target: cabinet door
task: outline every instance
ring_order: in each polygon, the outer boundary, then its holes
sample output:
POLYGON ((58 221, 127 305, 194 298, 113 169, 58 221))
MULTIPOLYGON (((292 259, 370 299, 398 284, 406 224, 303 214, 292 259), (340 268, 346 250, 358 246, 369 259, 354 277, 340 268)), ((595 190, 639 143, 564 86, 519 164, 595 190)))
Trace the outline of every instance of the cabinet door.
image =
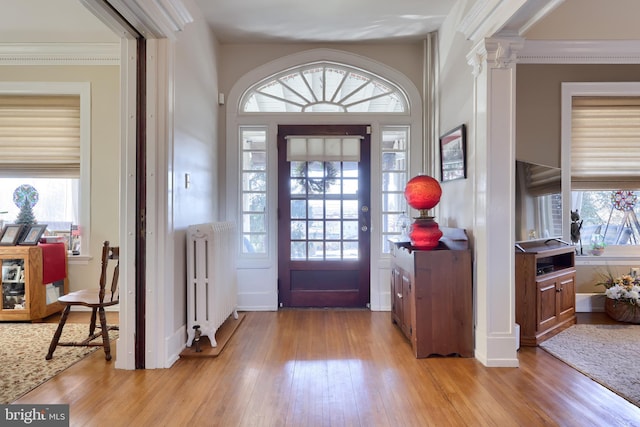
POLYGON ((25 310, 27 305, 28 298, 27 291, 25 284, 25 270, 24 259, 2 259, 0 262, 2 266, 2 310, 25 310))
POLYGON ((555 325, 558 321, 558 305, 557 288, 558 282, 557 278, 550 278, 552 279, 542 280, 537 282, 537 295, 536 308, 537 312, 536 321, 536 331, 538 332, 543 331, 555 325))
POLYGON ((558 316, 560 321, 562 321, 573 316, 575 312, 575 274, 567 274, 558 278, 558 284, 557 282, 558 290, 557 294, 558 296, 558 305, 559 311, 558 316))
POLYGON ((409 274, 405 270, 401 270, 402 296, 401 302, 402 308, 402 329, 408 337, 412 339, 413 331, 412 323, 411 318, 412 311, 411 310, 411 278, 409 274))
POLYGON ((392 321, 401 327, 402 327, 402 284, 398 267, 393 267, 391 271, 391 309, 392 321))

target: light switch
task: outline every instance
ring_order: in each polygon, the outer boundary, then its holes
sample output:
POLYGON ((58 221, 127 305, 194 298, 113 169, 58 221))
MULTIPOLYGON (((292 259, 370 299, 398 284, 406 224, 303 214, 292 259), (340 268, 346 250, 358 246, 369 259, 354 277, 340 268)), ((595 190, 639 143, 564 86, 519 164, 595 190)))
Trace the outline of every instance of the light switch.
POLYGON ((190 187, 191 182, 190 179, 190 173, 185 173, 184 179, 184 183, 185 189, 189 189, 190 187))

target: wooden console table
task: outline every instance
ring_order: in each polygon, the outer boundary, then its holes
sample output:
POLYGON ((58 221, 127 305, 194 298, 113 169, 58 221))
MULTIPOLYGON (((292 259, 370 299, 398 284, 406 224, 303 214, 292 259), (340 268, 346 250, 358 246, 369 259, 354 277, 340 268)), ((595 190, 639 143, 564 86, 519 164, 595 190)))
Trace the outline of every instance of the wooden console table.
POLYGON ((63 243, 32 246, 10 246, 0 247, 0 263, 2 267, 1 285, 2 299, 2 306, 0 310, 0 321, 38 321, 54 313, 61 311, 62 307, 57 301, 58 296, 68 293, 67 264, 67 253, 63 243), (62 245, 60 251, 57 245, 62 245), (43 251, 45 254, 43 262, 43 251))

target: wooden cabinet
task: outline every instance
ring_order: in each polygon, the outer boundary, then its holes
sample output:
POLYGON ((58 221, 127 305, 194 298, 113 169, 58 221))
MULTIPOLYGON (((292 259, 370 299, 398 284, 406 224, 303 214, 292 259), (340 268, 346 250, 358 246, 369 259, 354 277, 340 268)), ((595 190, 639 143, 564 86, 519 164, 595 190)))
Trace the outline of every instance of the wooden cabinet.
POLYGON ((450 249, 442 243, 438 248, 430 251, 414 250, 406 243, 394 243, 392 247, 391 288, 392 320, 409 340, 416 358, 420 358, 438 355, 472 357, 474 348, 473 341, 471 255, 468 249, 450 249))
MULTIPOLYGON (((2 306, 0 310, 0 321, 37 321, 54 313, 61 311, 62 307, 57 301, 57 297, 68 292, 67 278, 48 284, 43 284, 43 264, 42 249, 38 246, 11 246, 9 247, 0 247, 0 262, 2 269, 2 306)), ((64 261, 66 270, 66 257, 64 261)))
POLYGON ((575 252, 574 247, 556 241, 530 242, 520 243, 516 249, 515 264, 516 288, 516 321, 520 326, 520 344, 524 346, 535 346, 566 328, 576 323, 575 306, 575 252))

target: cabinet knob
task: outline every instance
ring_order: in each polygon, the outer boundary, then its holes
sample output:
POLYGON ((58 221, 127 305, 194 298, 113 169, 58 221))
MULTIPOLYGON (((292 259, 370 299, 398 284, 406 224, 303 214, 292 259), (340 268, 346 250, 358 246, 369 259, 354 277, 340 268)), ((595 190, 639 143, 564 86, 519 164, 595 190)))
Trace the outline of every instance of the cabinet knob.
POLYGON ((403 297, 403 295, 401 293, 397 293, 397 297, 400 299, 404 298, 403 297))

